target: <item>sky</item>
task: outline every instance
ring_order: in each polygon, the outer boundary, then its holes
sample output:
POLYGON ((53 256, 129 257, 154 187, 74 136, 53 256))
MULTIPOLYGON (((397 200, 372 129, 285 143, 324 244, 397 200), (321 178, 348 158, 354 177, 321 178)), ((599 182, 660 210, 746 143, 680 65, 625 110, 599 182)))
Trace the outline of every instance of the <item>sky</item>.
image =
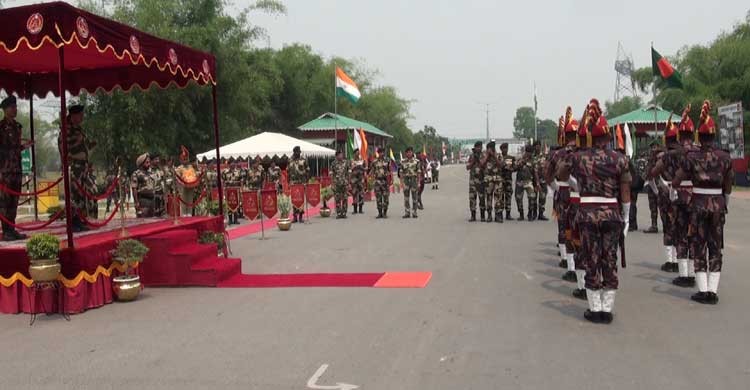
MULTIPOLYGON (((616 76, 614 66, 619 41, 633 58, 636 68, 650 65, 650 44, 667 57, 686 45, 709 44, 720 32, 730 30, 734 24, 743 20, 750 9, 747 0, 698 1, 694 0, 630 0, 622 2, 579 0, 537 1, 465 0, 282 0, 287 8, 287 15, 274 16, 252 13, 249 21, 268 30, 268 39, 255 42, 257 46, 279 48, 292 43, 309 44, 318 54, 355 59, 378 72, 376 84, 394 86, 402 97, 412 101, 410 126, 415 132, 426 125, 434 126, 441 135, 452 137, 485 137, 485 104, 489 105, 490 137, 495 138, 511 137, 515 111, 519 106, 533 106, 533 85, 536 84, 540 118, 556 120, 569 104, 579 113, 592 96, 602 101, 613 100, 616 76)), ((238 12, 251 2, 241 0, 230 0, 230 12, 238 12)), ((3 0, 5 7, 38 2, 22 0, 3 0)))
MULTIPOLYGON (((630 0, 621 2, 578 0, 539 1, 443 0, 285 0, 287 15, 272 17, 252 13, 251 22, 267 28, 272 48, 298 42, 308 44, 321 55, 361 59, 367 66, 379 70, 378 84, 395 86, 402 97, 412 100, 410 127, 415 131, 426 125, 433 125, 441 135, 455 137, 485 137, 485 103, 490 104, 490 135, 494 138, 511 137, 515 111, 519 106, 533 106, 533 84, 537 85, 540 118, 558 119, 568 104, 579 113, 591 97, 597 97, 600 101, 613 100, 616 76, 614 66, 619 41, 632 56, 636 67, 650 66, 650 45, 669 57, 685 45, 706 44, 744 18, 750 8, 746 0, 695 1, 691 0, 672 1, 630 0)), ((248 2, 234 0, 235 8, 248 2)), ((270 42, 258 42, 263 47, 270 42)))

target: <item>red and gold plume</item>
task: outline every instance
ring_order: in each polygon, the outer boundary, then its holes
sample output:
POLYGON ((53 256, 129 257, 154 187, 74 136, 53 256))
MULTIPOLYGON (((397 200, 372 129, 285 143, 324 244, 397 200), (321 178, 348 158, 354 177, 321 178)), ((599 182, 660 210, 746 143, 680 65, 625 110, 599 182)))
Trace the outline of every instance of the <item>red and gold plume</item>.
POLYGON ((179 157, 181 161, 187 161, 189 158, 189 153, 188 149, 184 146, 180 146, 180 153, 179 157))
POLYGON ((715 122, 711 116, 710 117, 711 104, 709 100, 705 100, 703 104, 701 109, 700 120, 700 126, 697 133, 704 134, 715 134, 716 130, 715 122))

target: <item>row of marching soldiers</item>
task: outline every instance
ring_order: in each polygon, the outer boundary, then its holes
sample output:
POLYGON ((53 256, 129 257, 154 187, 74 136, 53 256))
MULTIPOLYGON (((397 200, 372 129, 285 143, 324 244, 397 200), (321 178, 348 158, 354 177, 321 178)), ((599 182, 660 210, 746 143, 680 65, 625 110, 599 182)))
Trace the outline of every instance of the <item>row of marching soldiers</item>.
MULTIPOLYGON (((558 217, 558 240, 561 256, 560 266, 568 268, 562 279, 578 283, 573 295, 589 302, 583 317, 592 322, 608 324, 612 322, 616 292, 619 286, 617 258, 619 248, 622 262, 625 267, 624 240, 628 232, 631 177, 623 145, 617 142, 615 148, 610 147, 613 136, 597 100, 591 99, 580 122, 573 118, 572 108, 568 107, 559 124, 559 148, 551 156, 544 173, 555 194, 555 211, 558 217)), ((669 123, 665 136, 667 147, 648 174, 659 182, 660 204, 666 216, 664 242, 668 265, 678 263, 680 275, 674 284, 685 287, 697 286, 698 292, 690 298, 704 304, 716 304, 722 262, 723 224, 732 183, 732 169, 729 154, 715 146, 716 125, 710 114, 710 102, 703 103, 697 132, 689 116, 688 106, 678 126, 669 123)))

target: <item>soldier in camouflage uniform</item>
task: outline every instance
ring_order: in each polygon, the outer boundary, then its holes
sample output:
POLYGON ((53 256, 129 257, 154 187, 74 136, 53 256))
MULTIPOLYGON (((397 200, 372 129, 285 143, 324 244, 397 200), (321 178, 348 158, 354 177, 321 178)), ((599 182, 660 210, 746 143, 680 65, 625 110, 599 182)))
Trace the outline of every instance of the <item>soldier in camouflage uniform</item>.
MULTIPOLYGON (((670 199, 671 183, 676 172, 667 160, 667 156, 676 152, 674 151, 678 146, 678 135, 679 129, 672 123, 671 118, 668 121, 665 132, 665 138, 666 150, 660 150, 655 159, 654 165, 650 167, 646 179, 650 186, 657 188, 659 210, 662 221, 663 240, 664 250, 666 260, 660 269, 666 272, 678 272, 679 269, 676 257, 674 222, 675 216, 675 208, 670 199)), ((685 109, 679 128, 686 128, 693 129, 693 121, 688 117, 689 109, 685 109)))
POLYGON ((336 210, 336 219, 343 219, 347 218, 348 200, 348 188, 350 184, 351 168, 350 162, 344 159, 342 151, 337 151, 335 161, 331 163, 331 169, 332 181, 336 210))
POLYGON ((137 169, 131 176, 131 186, 135 204, 136 213, 136 217, 141 218, 147 218, 154 217, 155 209, 155 199, 156 178, 152 173, 150 169, 151 159, 147 152, 137 158, 136 163, 137 169))
POLYGON ((380 147, 377 150, 378 156, 372 163, 370 166, 369 173, 374 179, 374 188, 378 211, 378 216, 375 218, 387 218, 387 212, 389 204, 389 193, 390 195, 388 180, 390 176, 390 160, 385 156, 385 152, 384 148, 380 147))
MULTIPOLYGON (((80 105, 74 105, 69 108, 67 120, 68 124, 67 145, 68 158, 71 186, 71 199, 73 231, 79 232, 89 230, 82 222, 82 218, 96 218, 95 214, 97 201, 88 199, 81 188, 90 194, 94 194, 98 192, 93 174, 93 168, 89 162, 89 152, 97 143, 88 139, 82 127, 84 106, 80 105)), ((61 150, 62 141, 60 137, 58 141, 61 150)))
POLYGON ((267 181, 274 184, 274 188, 276 188, 278 194, 282 192, 281 177, 281 169, 277 166, 275 161, 271 160, 270 166, 269 166, 267 174, 267 181))
POLYGON ((501 191, 502 179, 501 174, 504 164, 504 160, 498 157, 495 151, 495 142, 492 141, 487 144, 485 154, 482 159, 481 164, 484 170, 485 190, 485 202, 487 213, 487 222, 493 222, 492 212, 494 203, 494 222, 503 223, 501 191))
POLYGON ((427 157, 425 153, 418 154, 417 160, 420 166, 421 173, 418 178, 417 206, 419 210, 424 210, 422 199, 422 195, 424 190, 428 167, 427 157))
MULTIPOLYGON (((22 127, 15 119, 17 115, 16 97, 10 95, 0 103, 0 107, 5 114, 0 122, 0 184, 8 189, 17 193, 21 192, 22 176, 21 153, 25 147, 22 141, 22 127)), ((2 223, 2 241, 12 241, 26 239, 26 235, 19 233, 12 224, 15 224, 19 197, 0 188, 0 214, 4 219, 2 223)))
POLYGON ((692 244, 691 254, 695 262, 695 277, 698 290, 690 299, 703 304, 717 304, 719 299, 717 294, 723 262, 722 252, 723 242, 723 228, 728 205, 728 198, 731 193, 734 175, 729 154, 715 146, 716 125, 710 114, 711 106, 709 101, 705 101, 702 107, 698 132, 701 148, 694 148, 688 151, 672 183, 673 186, 680 185, 685 179, 691 179, 694 185, 689 205, 691 214, 690 228, 695 234, 692 244))
POLYGON ((482 154, 482 142, 477 141, 472 150, 472 155, 470 156, 466 166, 466 170, 469 171, 469 204, 471 217, 468 221, 472 222, 476 221, 476 216, 477 198, 479 198, 479 203, 481 215, 481 221, 485 222, 485 210, 486 208, 484 190, 484 170, 481 164, 482 154))
POLYGON ((161 166, 160 155, 156 152, 150 154, 151 164, 150 171, 154 178, 155 187, 154 190, 154 215, 157 217, 163 217, 165 210, 165 203, 164 172, 161 166))
POLYGON ((585 255, 586 266, 585 283, 589 308, 584 314, 585 319, 595 323, 611 323, 616 291, 619 286, 617 274, 617 251, 621 236, 626 233, 630 204, 630 185, 631 177, 624 154, 607 148, 612 137, 597 100, 592 98, 578 135, 583 139, 592 139, 593 147, 582 149, 571 155, 563 172, 563 179, 567 179, 566 174, 575 176, 581 196, 581 201, 576 221, 581 231, 582 243, 582 251, 585 255))
MULTIPOLYGON (((292 157, 289 161, 287 170, 288 170, 290 184, 306 184, 309 178, 310 170, 306 160, 301 157, 301 149, 298 145, 293 148, 293 153, 292 157)), ((294 207, 294 217, 293 222, 303 222, 304 210, 303 208, 294 207)))
POLYGON ((365 162, 362 158, 359 149, 355 149, 353 159, 351 162, 351 174, 350 178, 351 182, 351 190, 353 201, 353 210, 352 214, 363 213, 362 209, 364 202, 365 177, 366 167, 365 162))
POLYGON ((662 149, 657 141, 653 141, 651 145, 650 151, 648 155, 647 164, 645 167, 638 165, 638 172, 644 181, 647 192, 651 221, 651 226, 643 231, 645 233, 653 234, 658 233, 658 221, 659 216, 658 199, 658 190, 653 183, 645 183, 645 181, 648 175, 648 171, 654 166, 658 157, 661 153, 662 149))
POLYGON ((545 167, 546 167, 549 156, 544 151, 540 142, 535 140, 534 149, 533 161, 535 173, 538 181, 535 183, 538 211, 538 215, 536 209, 534 212, 535 219, 542 221, 548 221, 548 218, 544 215, 548 190, 547 187, 547 182, 544 176, 545 167))
POLYGON ((258 191, 262 189, 264 177, 265 177, 263 166, 261 164, 261 157, 256 157, 255 159, 251 160, 250 164, 251 164, 246 173, 243 180, 243 186, 246 190, 251 191, 258 191))
POLYGON ((403 218, 417 218, 419 182, 419 178, 423 173, 421 164, 414 156, 413 147, 406 147, 406 158, 402 160, 399 166, 399 176, 403 184, 404 201, 405 213, 403 218), (411 198, 411 214, 410 211, 410 196, 411 198))
POLYGON ((628 158, 628 165, 632 180, 631 185, 631 205, 628 224, 630 232, 638 230, 637 213, 638 208, 637 204, 639 195, 643 189, 644 185, 644 178, 643 173, 648 163, 648 157, 646 153, 641 153, 634 159, 628 158))
POLYGON ((524 220, 523 199, 524 192, 526 193, 528 201, 529 211, 527 216, 529 221, 533 221, 537 209, 534 183, 538 183, 532 157, 533 149, 531 145, 526 145, 523 157, 517 161, 515 167, 517 172, 516 177, 515 192, 515 196, 518 209, 520 215, 518 220, 524 220))
MULTIPOLYGON (((228 168, 222 172, 222 179, 225 184, 226 188, 241 188, 242 184, 242 172, 238 166, 237 162, 232 162, 228 168)), ((239 224, 238 220, 240 207, 238 207, 237 211, 232 211, 228 208, 228 220, 229 225, 235 224, 239 224)))
POLYGON ((513 173, 515 170, 516 161, 515 156, 510 156, 508 153, 508 143, 504 143, 500 145, 501 155, 504 161, 503 168, 501 173, 502 179, 501 196, 504 207, 506 220, 513 220, 511 214, 511 210, 513 194, 513 173))

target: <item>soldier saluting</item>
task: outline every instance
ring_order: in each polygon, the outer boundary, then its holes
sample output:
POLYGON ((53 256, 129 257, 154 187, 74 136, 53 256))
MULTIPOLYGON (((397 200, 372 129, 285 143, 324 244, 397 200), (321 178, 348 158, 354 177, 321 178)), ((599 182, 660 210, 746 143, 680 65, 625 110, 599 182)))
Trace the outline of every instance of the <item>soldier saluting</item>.
POLYGON ((18 196, 7 192, 9 190, 17 193, 21 191, 22 176, 21 153, 28 145, 24 145, 22 141, 22 127, 15 119, 17 115, 17 102, 15 97, 11 95, 0 102, 0 107, 3 111, 4 115, 0 123, 0 184, 6 188, 0 190, 0 214, 4 217, 2 223, 2 241, 24 240, 27 236, 16 231, 14 226, 16 218, 18 202, 18 196))
POLYGON ((469 220, 471 222, 476 222, 476 214, 477 198, 479 198, 481 217, 481 221, 485 222, 485 207, 486 209, 484 191, 484 170, 481 164, 483 142, 477 141, 474 145, 471 156, 470 156, 466 166, 466 170, 469 171, 469 206, 471 216, 469 220))
MULTIPOLYGON (((78 184, 71 186, 71 200, 73 211, 72 221, 73 231, 79 232, 89 230, 83 223, 81 217, 89 217, 96 209, 96 201, 88 200, 84 191, 93 194, 98 193, 93 173, 93 168, 89 163, 90 150, 95 147, 96 142, 89 140, 81 125, 84 117, 84 106, 77 104, 69 107, 67 116, 68 126, 67 139, 66 139, 71 181, 78 184)), ((58 139, 60 145, 63 140, 58 139)))
POLYGON ((558 178, 568 180, 571 175, 576 177, 581 197, 580 205, 575 222, 581 231, 582 243, 586 271, 585 284, 589 308, 584 314, 584 318, 595 323, 611 323, 616 291, 619 286, 617 274, 617 250, 621 236, 627 233, 627 226, 630 204, 630 186, 631 178, 625 156, 618 152, 607 148, 612 137, 606 119, 602 114, 598 100, 592 99, 589 104, 579 132, 579 137, 593 143, 592 147, 579 150, 571 155, 567 162, 558 171, 558 178))

